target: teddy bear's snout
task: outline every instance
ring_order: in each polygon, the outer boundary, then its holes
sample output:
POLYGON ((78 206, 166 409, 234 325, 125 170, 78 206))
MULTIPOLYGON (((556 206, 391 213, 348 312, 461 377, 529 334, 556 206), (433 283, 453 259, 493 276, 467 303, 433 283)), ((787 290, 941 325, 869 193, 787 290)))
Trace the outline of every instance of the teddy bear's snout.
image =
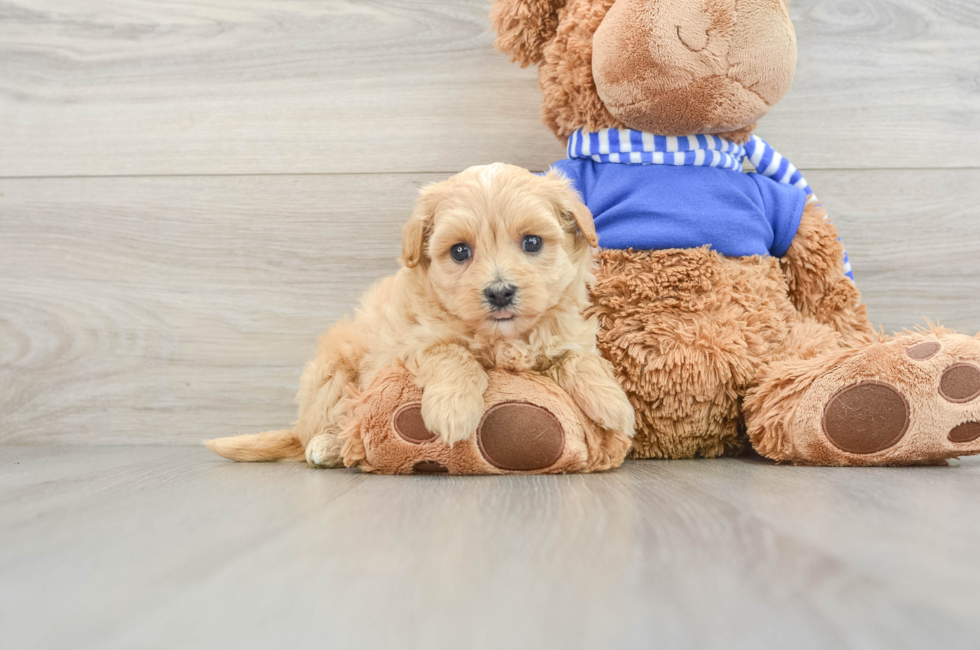
POLYGON ((689 50, 696 53, 702 52, 708 45, 711 35, 709 31, 703 31, 682 25, 676 25, 677 36, 681 43, 689 50))

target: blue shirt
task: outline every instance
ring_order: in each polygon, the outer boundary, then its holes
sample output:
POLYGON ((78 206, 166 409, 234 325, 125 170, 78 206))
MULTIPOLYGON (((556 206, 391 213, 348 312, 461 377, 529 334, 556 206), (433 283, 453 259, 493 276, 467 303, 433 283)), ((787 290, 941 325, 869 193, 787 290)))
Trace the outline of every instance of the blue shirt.
POLYGON ((756 173, 749 173, 704 166, 646 165, 596 162, 590 159, 572 158, 559 161, 553 166, 571 181, 594 216, 600 246, 604 248, 648 250, 710 246, 722 255, 735 257, 757 255, 783 257, 798 231, 807 196, 803 190, 756 173))

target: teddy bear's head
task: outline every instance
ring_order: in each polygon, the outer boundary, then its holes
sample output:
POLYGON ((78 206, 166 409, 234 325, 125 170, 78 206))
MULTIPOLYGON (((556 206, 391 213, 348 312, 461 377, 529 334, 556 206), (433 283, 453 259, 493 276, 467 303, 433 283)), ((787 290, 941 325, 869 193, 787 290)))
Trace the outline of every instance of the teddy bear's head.
POLYGON ((498 0, 491 13, 499 49, 523 66, 540 64, 539 77, 544 96, 542 118, 558 137, 565 138, 578 129, 629 128, 665 135, 716 134, 743 141, 757 122, 789 90, 796 64, 796 37, 783 0, 498 0))

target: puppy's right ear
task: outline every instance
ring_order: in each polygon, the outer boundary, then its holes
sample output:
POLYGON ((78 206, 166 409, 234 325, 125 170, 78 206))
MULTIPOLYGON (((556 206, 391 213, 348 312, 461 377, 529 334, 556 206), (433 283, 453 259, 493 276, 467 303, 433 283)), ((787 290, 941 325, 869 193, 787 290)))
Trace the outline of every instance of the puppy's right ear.
POLYGON ((561 173, 553 169, 545 174, 544 179, 548 183, 549 197, 558 215, 559 220, 568 232, 575 233, 582 237, 592 247, 598 247, 598 237, 592 213, 584 204, 579 193, 561 173))
POLYGON ((545 45, 556 36, 558 21, 558 11, 566 5, 567 0, 498 0, 491 10, 492 28, 498 33, 495 45, 498 50, 509 55, 511 60, 519 63, 523 67, 541 62, 545 45))
POLYGON ((402 228, 402 244, 403 248, 401 261, 407 268, 412 268, 427 261, 425 246, 431 231, 435 215, 435 211, 439 201, 438 196, 438 184, 431 184, 422 188, 414 210, 408 222, 402 228))

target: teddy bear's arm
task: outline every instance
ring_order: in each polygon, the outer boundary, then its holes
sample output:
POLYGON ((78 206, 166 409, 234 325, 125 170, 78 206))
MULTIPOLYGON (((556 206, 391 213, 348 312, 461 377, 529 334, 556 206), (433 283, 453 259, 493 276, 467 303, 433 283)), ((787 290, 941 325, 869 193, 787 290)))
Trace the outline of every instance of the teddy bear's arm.
POLYGON ((497 32, 496 46, 499 51, 507 54, 522 67, 540 63, 544 47, 556 34, 558 22, 558 11, 565 5, 567 0, 498 0, 492 9, 491 17, 493 29, 497 32))
POLYGON ((839 240, 837 230, 826 217, 826 212, 821 205, 813 201, 808 201, 797 233, 790 247, 782 259, 782 266, 788 282, 790 298, 797 309, 805 317, 829 325, 842 334, 845 340, 863 340, 872 334, 873 330, 859 292, 852 281, 845 275, 843 246, 839 240))

